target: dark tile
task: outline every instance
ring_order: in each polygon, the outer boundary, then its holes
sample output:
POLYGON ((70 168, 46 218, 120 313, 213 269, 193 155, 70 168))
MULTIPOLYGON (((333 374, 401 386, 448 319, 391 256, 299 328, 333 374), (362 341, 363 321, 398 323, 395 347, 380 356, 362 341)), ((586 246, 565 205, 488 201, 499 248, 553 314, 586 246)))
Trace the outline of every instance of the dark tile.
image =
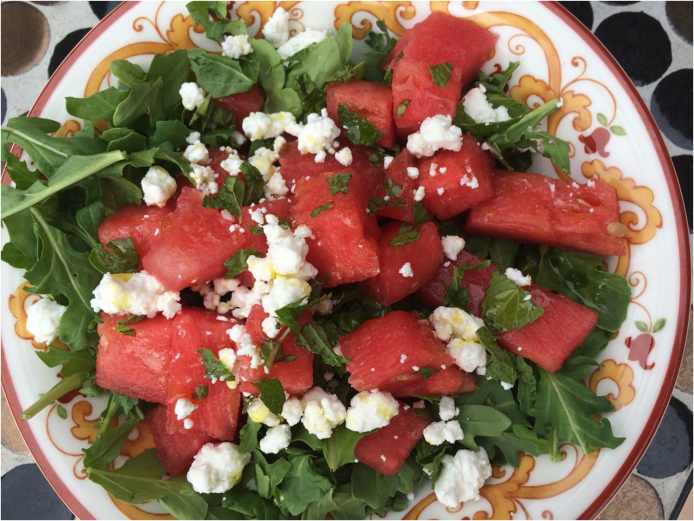
POLYGON ((580 21, 585 26, 590 30, 592 30, 593 22, 593 11, 590 2, 586 1, 560 1, 559 3, 580 21))
MULTIPOLYGON (((692 187, 693 181, 693 159, 691 155, 681 155, 672 157, 673 164, 676 170, 680 185, 685 206, 690 232, 692 231, 692 210, 693 191, 692 187)), ((691 369, 691 350, 689 356, 688 384, 689 392, 691 393, 692 380, 691 369)))
POLYGON ((692 102, 693 90, 693 77, 694 71, 690 69, 683 69, 671 73, 664 77, 656 87, 651 100, 651 111, 661 131, 668 138, 675 144, 683 148, 692 150, 692 116, 693 106, 692 102))
POLYGON ((663 519, 663 507, 656 491, 646 480, 635 475, 631 475, 606 507, 597 518, 600 520, 629 519, 663 519))
POLYGON ((102 19, 121 3, 116 1, 90 1, 89 3, 94 14, 100 19, 102 19))
POLYGON ((692 44, 692 18, 693 14, 692 3, 691 1, 668 1, 666 4, 666 13, 668 21, 672 28, 679 36, 690 44, 692 44))
POLYGON ((661 479, 674 475, 688 468, 692 461, 692 412, 681 402, 673 397, 655 436, 637 467, 638 473, 651 477, 661 479))
POLYGON ((646 85, 652 83, 662 76, 671 64, 672 58, 671 45, 668 37, 660 22, 648 15, 640 12, 621 12, 607 18, 599 25, 595 31, 596 36, 616 59, 636 86, 646 85))
POLYGON ((58 67, 64 60, 67 56, 90 30, 87 28, 75 31, 69 34, 58 43, 55 48, 49 63, 48 72, 49 77, 53 74, 58 67))
POLYGON ((36 7, 24 2, 3 2, 1 8, 1 46, 2 50, 0 67, 2 71, 2 76, 13 76, 26 72, 39 63, 46 53, 50 39, 50 29, 47 19, 36 7))
POLYGON ((4 123, 7 110, 7 101, 4 89, 0 89, 1 99, 0 108, 1 106, 1 116, 0 120, 3 124, 4 123))
POLYGON ((638 3, 637 1, 604 1, 600 3, 603 3, 615 6, 622 6, 630 5, 638 3))
POLYGON ((14 468, 2 477, 1 497, 2 519, 33 520, 49 519, 62 520, 69 520, 74 519, 73 515, 50 485, 36 464, 25 464, 14 468))

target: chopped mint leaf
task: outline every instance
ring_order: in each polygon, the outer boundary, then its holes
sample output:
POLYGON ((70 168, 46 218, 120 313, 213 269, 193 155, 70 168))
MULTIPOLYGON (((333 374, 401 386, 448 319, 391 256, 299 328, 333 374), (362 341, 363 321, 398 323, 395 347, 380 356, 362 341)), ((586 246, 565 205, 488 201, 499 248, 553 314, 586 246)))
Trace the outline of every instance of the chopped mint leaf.
POLYGON ((254 382, 254 384, 260 392, 260 399, 273 414, 280 415, 282 411, 285 400, 284 390, 280 381, 274 378, 264 378, 254 382))
POLYGON ((325 205, 321 205, 317 207, 314 211, 309 214, 310 217, 316 217, 321 213, 326 211, 332 206, 333 202, 334 201, 328 201, 325 205))
POLYGON ((348 138, 356 145, 362 145, 371 146, 381 140, 383 136, 381 132, 370 122, 365 118, 349 110, 347 106, 343 104, 338 104, 338 116, 340 128, 344 129, 348 138))
POLYGON ((204 365, 204 377, 210 379, 216 379, 224 381, 234 381, 235 379, 228 369, 214 354, 210 349, 205 348, 197 350, 200 355, 204 365))
POLYGON ((391 247, 395 247, 407 244, 419 240, 419 229, 412 229, 415 227, 410 223, 403 223, 400 227, 398 231, 398 235, 389 241, 389 244, 391 247))
POLYGON ((227 177, 224 181, 225 186, 219 189, 217 195, 213 196, 207 195, 203 197, 202 206, 207 208, 211 208, 220 210, 225 209, 234 214, 241 219, 241 211, 244 204, 245 184, 239 177, 227 177))
POLYGON ((531 299, 527 298, 530 293, 513 282, 500 272, 494 271, 486 295, 482 303, 482 319, 496 330, 502 332, 519 329, 533 322, 544 314, 544 308, 533 304, 531 299))
POLYGON ((192 399, 197 400, 202 400, 206 398, 208 396, 209 388, 206 384, 202 386, 196 386, 195 388, 195 392, 191 395, 192 399))
MULTIPOLYGON (((386 199, 374 197, 369 200, 368 209, 368 214, 373 215, 380 207, 392 207, 405 206, 406 204, 403 199, 386 201, 386 199)), ((397 184, 393 186, 398 186, 397 184)))
POLYGON ((402 191, 402 186, 394 183, 391 178, 387 177, 383 180, 382 186, 387 195, 391 200, 397 198, 401 195, 402 191))
POLYGON ((396 116, 399 117, 403 117, 408 105, 412 101, 409 99, 405 99, 404 101, 399 104, 396 110, 396 116))
POLYGON ((333 195, 340 193, 347 195, 349 191, 349 187, 348 185, 349 181, 354 174, 352 173, 346 173, 344 174, 336 174, 327 178, 326 180, 330 186, 330 194, 333 195))
POLYGON ((440 369, 437 369, 429 367, 423 367, 414 372, 413 374, 418 375, 422 375, 424 380, 428 380, 432 375, 438 373, 440 369))
POLYGON ((227 279, 233 278, 247 269, 247 261, 250 256, 263 257, 263 253, 253 249, 242 249, 233 254, 224 264, 227 270, 224 278, 227 279))
POLYGON ((122 335, 127 336, 136 336, 136 331, 129 327, 129 325, 143 320, 148 317, 142 315, 133 315, 122 321, 118 321, 118 325, 114 327, 114 330, 122 335))
POLYGON ((449 62, 445 62, 432 66, 428 67, 431 75, 432 80, 435 85, 439 87, 446 87, 450 79, 451 73, 453 69, 453 65, 449 62))
POLYGON ((249 226, 250 231, 252 235, 261 235, 263 232, 263 226, 259 224, 253 224, 249 226))
POLYGON ((138 268, 139 256, 136 252, 132 238, 123 238, 111 241, 105 246, 101 243, 96 243, 89 255, 89 261, 93 267, 102 273, 136 273, 138 268))

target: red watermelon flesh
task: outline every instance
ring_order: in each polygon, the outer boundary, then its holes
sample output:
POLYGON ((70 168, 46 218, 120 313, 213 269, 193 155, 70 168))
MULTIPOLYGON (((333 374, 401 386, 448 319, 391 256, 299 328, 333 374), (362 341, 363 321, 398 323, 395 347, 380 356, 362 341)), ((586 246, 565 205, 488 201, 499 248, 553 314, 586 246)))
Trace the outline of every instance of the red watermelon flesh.
MULTIPOLYGON (((340 338, 343 355, 352 360, 346 365, 350 375, 349 382, 356 391, 377 389, 384 392, 389 392, 396 396, 408 396, 403 390, 410 386, 424 381, 424 377, 413 373, 424 367, 442 370, 442 366, 454 368, 452 357, 446 352, 444 344, 436 338, 427 320, 421 318, 418 314, 401 311, 394 311, 380 318, 367 321, 354 331, 340 338)), ((462 379, 451 383, 452 387, 448 389, 441 389, 441 394, 449 394, 457 391, 465 383, 462 379)))
POLYGON ((204 377, 204 366, 198 349, 210 349, 216 357, 220 349, 237 347, 226 332, 237 322, 221 316, 215 312, 200 308, 184 308, 174 319, 170 374, 167 396, 169 432, 173 432, 181 426, 183 421, 176 418, 174 408, 178 398, 186 398, 198 405, 198 409, 189 416, 194 422, 203 416, 207 416, 214 428, 215 434, 225 433, 225 439, 233 437, 235 426, 223 411, 215 411, 214 404, 205 399, 197 401, 192 398, 197 386, 211 385, 211 380, 204 377), (216 422, 210 421, 214 418, 216 422))
POLYGON ((224 218, 218 210, 202 207, 202 195, 194 189, 184 188, 177 202, 176 210, 165 219, 160 232, 152 243, 151 249, 142 261, 144 268, 161 282, 167 290, 174 291, 222 277, 226 273, 223 263, 238 250, 243 248, 244 236, 240 231, 230 232, 232 222, 224 218))
POLYGON ((493 178, 493 197, 470 211, 464 230, 470 234, 505 238, 522 242, 547 245, 570 250, 601 255, 623 255, 625 251, 624 240, 608 231, 611 223, 619 223, 619 203, 616 191, 613 187, 599 180, 593 180, 586 184, 568 183, 539 174, 496 171, 493 178))
POLYGON ((398 415, 391 419, 389 424, 375 432, 360 439, 355 448, 355 456, 358 461, 384 474, 394 475, 398 472, 416 444, 423 436, 423 429, 432 422, 432 418, 423 418, 415 413, 415 409, 400 402, 398 415))
POLYGON ((372 230, 380 231, 374 216, 366 214, 366 205, 361 196, 350 188, 348 194, 338 193, 330 195, 330 184, 325 180, 336 172, 327 172, 298 181, 295 192, 296 203, 292 208, 292 215, 295 225, 305 224, 312 230, 314 238, 306 239, 309 246, 308 261, 315 266, 318 271, 317 280, 324 283, 326 287, 333 287, 346 283, 362 281, 377 275, 379 270, 377 253, 378 249, 372 230), (329 206, 327 210, 314 213, 321 207, 329 206))
MULTIPOLYGON (((405 204, 401 206, 382 206, 376 211, 376 216, 381 217, 387 217, 398 220, 413 223, 415 222, 414 213, 414 193, 419 185, 418 179, 408 176, 407 168, 417 168, 416 159, 407 149, 403 149, 392 161, 390 165, 385 171, 386 176, 384 182, 388 179, 396 186, 400 187, 400 197, 390 200, 395 201, 403 200, 405 204)), ((382 185, 376 190, 375 197, 383 198, 388 195, 382 185)))
POLYGON ((215 104, 220 107, 233 113, 235 117, 236 129, 241 130, 243 120, 249 116, 253 112, 261 111, 264 103, 264 98, 258 86, 254 84, 249 91, 243 93, 239 93, 215 99, 215 104))
MULTIPOLYGON (((215 181, 219 188, 225 187, 225 179, 231 175, 226 169, 222 168, 221 164, 228 158, 232 150, 229 148, 223 148, 221 149, 209 149, 208 153, 209 155, 209 163, 207 164, 217 175, 215 181)), ((241 180, 245 181, 244 173, 239 173, 238 176, 241 180)))
MULTIPOLYGON (((258 390, 252 383, 263 378, 276 378, 280 380, 285 391, 291 395, 301 395, 313 386, 313 354, 309 352, 303 347, 296 344, 295 334, 291 333, 283 340, 282 349, 285 356, 295 356, 296 360, 285 362, 278 362, 274 363, 268 374, 263 366, 254 369, 250 368, 250 358, 245 356, 238 358, 240 383, 239 387, 240 391, 255 394, 259 394, 258 390)), ((255 305, 251 311, 246 323, 246 331, 250 336, 256 346, 260 346, 267 338, 262 330, 262 321, 269 316, 260 305, 255 305)), ((299 322, 302 326, 311 321, 311 313, 308 311, 299 317, 299 322)))
POLYGON ((135 332, 135 336, 124 335, 114 330, 118 321, 127 320, 127 316, 101 314, 103 322, 97 328, 100 339, 96 365, 96 381, 100 387, 147 401, 152 402, 166 403, 170 371, 171 349, 174 320, 167 320, 162 314, 129 325, 135 332))
MULTIPOLYGON (((515 354, 531 360, 547 371, 552 372, 560 369, 562 364, 585 339, 597 324, 597 314, 585 307, 561 295, 552 293, 533 283, 530 289, 533 304, 542 306, 545 310, 543 315, 532 323, 518 330, 502 333, 498 341, 499 345, 515 354)), ((478 264, 482 260, 468 252, 462 251, 455 262, 446 267, 441 267, 427 284, 418 291, 417 295, 424 304, 433 309, 441 305, 444 297, 441 279, 448 285, 452 277, 454 266, 462 262, 468 264, 478 264)), ((468 289, 468 295, 471 301, 469 307, 472 314, 480 316, 482 310, 481 305, 487 290, 495 266, 480 270, 467 270, 460 286, 468 289)))
POLYGON ((354 80, 347 83, 329 83, 327 90, 327 108, 330 119, 340 126, 338 115, 338 107, 340 103, 346 105, 350 111, 364 118, 374 125, 381 133, 383 137, 375 144, 385 148, 393 148, 396 143, 395 129, 393 119, 392 103, 393 99, 392 92, 388 85, 358 80, 354 80))
POLYGON ((404 223, 395 220, 386 224, 382 229, 382 236, 378 243, 378 256, 380 271, 378 275, 361 283, 360 288, 367 294, 383 305, 388 306, 415 292, 419 288, 428 282, 441 264, 443 260, 443 251, 440 237, 435 224, 429 221, 412 229, 419 232, 418 240, 398 246, 391 246, 390 241, 398 236, 404 223), (413 276, 405 277, 400 271, 409 262, 413 276))
POLYGON ((435 12, 406 32, 398 41, 389 58, 390 67, 402 52, 405 59, 422 62, 429 66, 449 62, 456 68, 460 69, 463 87, 475 78, 478 71, 487 60, 495 46, 498 36, 471 21, 457 18, 441 12, 435 12))
POLYGON ((263 253, 267 253, 268 249, 267 239, 264 233, 254 235, 251 230, 251 226, 259 224, 251 218, 252 213, 258 210, 267 210, 263 215, 275 215, 279 220, 290 217, 291 206, 293 198, 283 198, 281 199, 267 201, 249 206, 243 207, 241 224, 244 230, 245 243, 243 247, 257 250, 263 253))
POLYGON ((147 416, 146 421, 153 436, 159 460, 168 474, 172 476, 180 475, 187 471, 194 460, 194 457, 205 444, 215 442, 214 438, 203 432, 195 426, 190 429, 182 428, 172 433, 167 432, 167 406, 159 405, 150 411, 147 416))
POLYGON ((171 204, 161 207, 141 205, 137 206, 130 206, 119 209, 115 214, 108 217, 103 221, 98 230, 99 240, 105 245, 109 242, 117 239, 128 238, 132 239, 137 253, 140 257, 140 270, 142 269, 141 260, 149 251, 153 240, 161 229, 163 221, 174 210, 174 204, 172 199, 171 204))
POLYGON ((201 431, 221 441, 233 441, 239 426, 239 418, 241 407, 241 392, 238 388, 230 389, 226 382, 218 381, 214 383, 208 382, 208 394, 196 411, 192 413, 190 417, 201 431))
POLYGON ((419 180, 420 184, 425 190, 423 205, 440 219, 448 219, 469 209, 489 199, 494 195, 492 166, 493 159, 490 153, 482 150, 476 139, 467 133, 463 138, 461 151, 439 150, 430 158, 422 158, 419 162, 420 175, 419 180))
POLYGON ((398 135, 404 142, 408 135, 418 131, 421 124, 426 118, 441 115, 455 116, 457 103, 460 101, 462 88, 461 71, 457 68, 452 69, 450 78, 445 87, 441 87, 434 84, 427 63, 404 58, 396 62, 393 74, 392 86, 393 98, 393 115, 398 135), (400 117, 397 113, 398 109, 406 100, 410 100, 400 117))
POLYGON ((474 377, 470 374, 460 370, 456 365, 441 367, 438 372, 434 373, 426 380, 409 384, 395 392, 394 396, 398 397, 421 396, 433 396, 451 394, 457 394, 475 391, 477 388, 474 377))

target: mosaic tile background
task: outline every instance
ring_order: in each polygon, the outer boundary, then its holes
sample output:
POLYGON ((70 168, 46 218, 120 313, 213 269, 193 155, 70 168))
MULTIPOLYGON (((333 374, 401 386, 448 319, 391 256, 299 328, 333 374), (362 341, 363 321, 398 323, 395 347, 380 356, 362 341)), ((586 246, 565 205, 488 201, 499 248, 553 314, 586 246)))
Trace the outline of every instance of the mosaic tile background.
MULTIPOLYGON (((679 178, 692 232, 692 95, 692 2, 588 2, 566 1, 561 3, 600 39, 625 70, 650 108, 663 134, 679 178)), ((24 2, 8 1, 1 4, 1 117, 3 125, 8 118, 26 114, 53 72, 85 34, 119 3, 102 1, 82 2, 24 2)), ((672 399, 656 436, 636 470, 599 518, 606 519, 692 519, 692 324, 690 328, 683 362, 672 399)), ((1 519, 74 519, 38 469, 17 430, 3 396, 2 400, 1 503, 1 519)))

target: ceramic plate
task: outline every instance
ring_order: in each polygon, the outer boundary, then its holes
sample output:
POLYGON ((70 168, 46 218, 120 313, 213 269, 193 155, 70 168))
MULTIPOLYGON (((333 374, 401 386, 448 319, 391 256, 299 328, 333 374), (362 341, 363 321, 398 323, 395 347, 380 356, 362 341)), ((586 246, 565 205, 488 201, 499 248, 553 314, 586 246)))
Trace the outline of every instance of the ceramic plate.
MULTIPOLYGON (((615 435, 627 438, 619 448, 585 455, 571 445, 563 445, 564 461, 553 463, 546 457, 522 456, 519 468, 495 468, 493 477, 482 490, 482 498, 453 512, 440 505, 426 482, 405 511, 388 517, 422 518, 571 519, 596 517, 630 474, 655 433, 667 405, 682 356, 690 302, 690 258, 685 213, 675 174, 662 138, 639 95, 620 67, 589 31, 557 4, 520 2, 279 2, 290 13, 292 30, 337 28, 345 21, 353 23, 357 52, 364 49, 365 32, 380 18, 398 36, 435 10, 474 21, 500 35, 494 55, 484 67, 486 72, 504 69, 510 60, 522 61, 510 82, 510 96, 531 106, 561 96, 564 106, 549 118, 547 130, 570 143, 573 179, 580 183, 596 177, 615 186, 620 200, 621 222, 627 227, 625 256, 610 259, 609 269, 628 278, 633 294, 626 322, 602 355, 602 365, 589 376, 587 386, 612 400, 616 411, 609 416, 615 435)), ((198 46, 214 47, 194 25, 182 2, 128 2, 118 7, 85 37, 52 77, 30 113, 64 122, 58 134, 66 135, 81 128, 64 110, 65 96, 87 96, 110 85, 109 61, 126 58, 146 67, 153 54, 198 46)), ((68 419, 58 417, 55 404, 29 422, 19 420, 19 427, 37 462, 64 501, 80 519, 167 517, 153 506, 136 507, 112 500, 100 487, 85 479, 81 451, 97 434, 91 424, 104 406, 77 394, 64 404, 68 419)), ((2 313, 2 384, 15 417, 57 381, 56 370, 48 368, 33 353, 46 347, 34 341, 25 328, 26 310, 34 298, 23 291, 22 273, 2 264, 2 296, 7 306, 2 313)), ((251 35, 256 35, 275 10, 275 2, 248 2, 239 4, 236 13, 248 23, 251 35)), ((145 427, 136 430, 123 449, 122 457, 131 457, 154 444, 145 427)), ((539 158, 533 170, 556 176, 549 161, 539 158)))

